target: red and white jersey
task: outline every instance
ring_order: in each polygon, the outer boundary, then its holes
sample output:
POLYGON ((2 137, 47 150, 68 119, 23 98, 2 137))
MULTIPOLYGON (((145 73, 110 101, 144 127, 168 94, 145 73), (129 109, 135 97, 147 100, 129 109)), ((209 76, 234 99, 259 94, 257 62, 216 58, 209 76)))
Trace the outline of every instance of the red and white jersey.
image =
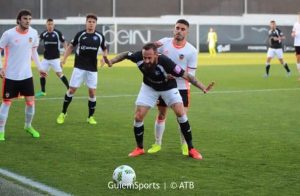
MULTIPOLYGON (((181 66, 182 69, 195 76, 195 72, 197 68, 197 61, 198 53, 195 47, 191 45, 191 44, 187 42, 182 46, 178 46, 173 42, 173 38, 162 38, 157 42, 162 44, 162 46, 158 48, 158 52, 164 54, 174 61, 177 65, 181 66)), ((190 89, 190 83, 183 78, 179 77, 181 78, 176 78, 177 84, 178 89, 183 90, 190 89)))
POLYGON ((296 35, 295 34, 294 42, 294 46, 300 46, 300 22, 296 22, 295 24, 294 22, 293 30, 291 31, 294 31, 296 35))
POLYGON ((13 80, 23 80, 32 77, 31 62, 32 52, 32 48, 38 47, 39 43, 39 39, 38 32, 34 29, 30 27, 26 33, 22 33, 18 32, 16 26, 4 32, 0 40, 0 48, 4 49, 5 57, 5 62, 4 66, 5 70, 5 78, 13 80))

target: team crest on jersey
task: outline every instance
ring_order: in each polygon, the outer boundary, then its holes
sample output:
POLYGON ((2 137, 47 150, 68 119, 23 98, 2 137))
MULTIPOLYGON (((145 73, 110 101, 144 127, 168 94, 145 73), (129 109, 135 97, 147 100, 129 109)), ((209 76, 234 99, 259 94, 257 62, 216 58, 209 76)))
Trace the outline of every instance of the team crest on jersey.
POLYGON ((97 36, 93 36, 93 40, 97 40, 99 38, 97 36))
POLYGON ((180 54, 179 57, 180 60, 183 60, 184 59, 184 55, 182 54, 180 54))
POLYGON ((29 37, 29 43, 32 43, 33 38, 31 37, 29 37))
POLYGON ((53 35, 52 33, 52 37, 55 37, 54 33, 53 35))

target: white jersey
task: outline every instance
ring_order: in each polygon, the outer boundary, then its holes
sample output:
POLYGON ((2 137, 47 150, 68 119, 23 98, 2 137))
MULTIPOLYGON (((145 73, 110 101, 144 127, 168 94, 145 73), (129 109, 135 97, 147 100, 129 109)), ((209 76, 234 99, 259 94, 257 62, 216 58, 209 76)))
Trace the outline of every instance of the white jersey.
POLYGON ((293 27, 293 30, 291 31, 294 31, 296 35, 295 34, 294 42, 294 46, 300 46, 300 23, 298 22, 296 22, 293 27))
POLYGON ((39 41, 38 32, 34 29, 30 27, 26 33, 22 33, 18 32, 16 26, 4 32, 0 40, 0 48, 4 49, 5 57, 5 78, 13 80, 23 80, 32 77, 31 62, 32 52, 32 48, 38 47, 39 41))
MULTIPOLYGON (((162 44, 164 44, 162 46, 158 48, 158 52, 164 54, 174 61, 177 65, 181 66, 182 69, 195 76, 195 72, 197 68, 197 61, 198 53, 195 47, 190 44, 190 43, 186 42, 184 46, 180 47, 176 46, 173 42, 173 38, 164 38, 157 41, 162 44)), ((179 77, 181 78, 176 78, 177 84, 178 89, 182 90, 186 90, 190 89, 190 83, 183 78, 179 77)))

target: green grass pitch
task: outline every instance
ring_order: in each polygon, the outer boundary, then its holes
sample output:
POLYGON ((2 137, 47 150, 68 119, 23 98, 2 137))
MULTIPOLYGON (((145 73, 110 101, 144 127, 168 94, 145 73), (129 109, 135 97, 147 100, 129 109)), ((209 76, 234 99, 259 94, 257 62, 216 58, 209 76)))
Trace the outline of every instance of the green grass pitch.
MULTIPOLYGON (((200 161, 182 156, 180 150, 179 134, 174 114, 169 111, 162 149, 158 154, 148 154, 135 158, 128 158, 128 153, 136 147, 132 127, 133 123, 134 103, 141 84, 141 75, 135 65, 128 61, 117 64, 112 68, 99 68, 99 82, 97 92, 97 106, 95 116, 98 123, 95 127, 86 123, 87 113, 87 88, 83 85, 77 92, 69 108, 68 115, 64 125, 56 125, 56 119, 61 110, 65 88, 52 70, 47 80, 47 96, 36 100, 36 114, 32 125, 42 134, 40 139, 33 139, 23 131, 24 119, 24 100, 13 101, 6 128, 6 141, 0 143, 0 168, 4 168, 50 186, 72 194, 85 196, 96 195, 217 195, 295 195, 300 193, 300 142, 299 138, 300 90, 300 83, 295 65, 295 55, 288 53, 284 55, 292 70, 292 77, 287 77, 284 69, 274 59, 271 68, 271 77, 267 79, 263 78, 265 63, 265 54, 259 53, 224 53, 212 58, 205 54, 200 54, 197 75, 205 84, 216 80, 216 85, 211 93, 204 95, 195 88, 192 88, 191 107, 188 115, 192 128, 194 146, 201 151, 204 160, 200 161), (139 183, 156 183, 160 185, 160 189, 128 190, 109 189, 108 184, 112 179, 112 174, 116 166, 127 164, 134 168, 139 183), (183 186, 171 189, 172 181, 181 186, 185 182, 192 182, 194 186, 183 186)), ((146 151, 154 141, 153 129, 156 112, 153 108, 145 120, 144 146, 146 151)), ((72 71, 73 59, 69 58, 64 71, 69 80, 72 71)), ((39 91, 39 81, 36 69, 34 67, 35 91, 39 91)))

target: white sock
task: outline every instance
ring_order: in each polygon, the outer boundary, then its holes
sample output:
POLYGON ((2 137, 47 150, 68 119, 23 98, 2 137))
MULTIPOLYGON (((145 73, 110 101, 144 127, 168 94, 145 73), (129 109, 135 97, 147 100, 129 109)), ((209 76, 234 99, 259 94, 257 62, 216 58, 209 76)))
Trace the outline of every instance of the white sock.
POLYGON ((186 141, 182 133, 180 126, 178 126, 178 130, 180 134, 180 141, 182 145, 187 143, 186 142, 186 141))
POLYGON ((33 103, 33 105, 27 105, 26 103, 25 110, 25 127, 31 127, 31 125, 35 111, 35 107, 33 103))
POLYGON ((156 120, 155 123, 155 143, 159 145, 161 145, 162 141, 163 134, 165 129, 165 120, 156 120))
POLYGON ((4 132, 5 130, 6 121, 7 119, 10 107, 10 105, 8 104, 2 103, 0 107, 0 132, 4 132))

